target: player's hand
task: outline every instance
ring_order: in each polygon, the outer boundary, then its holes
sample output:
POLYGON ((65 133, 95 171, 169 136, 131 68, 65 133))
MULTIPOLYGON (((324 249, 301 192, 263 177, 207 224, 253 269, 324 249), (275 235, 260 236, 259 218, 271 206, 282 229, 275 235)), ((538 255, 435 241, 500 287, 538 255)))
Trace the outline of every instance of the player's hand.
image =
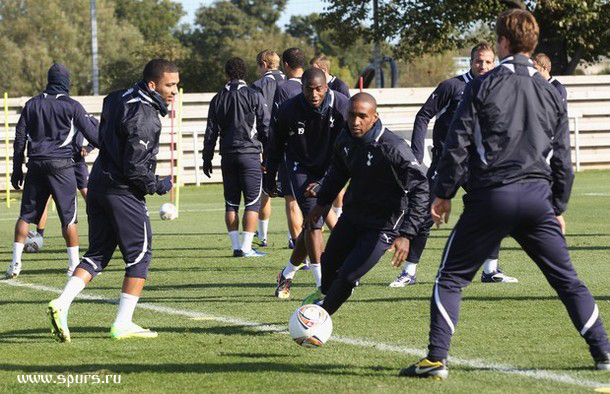
POLYGON ((451 209, 451 199, 444 199, 436 197, 434 201, 431 206, 431 215, 438 229, 443 222, 446 224, 449 220, 451 209))
POLYGON ((314 228, 315 223, 316 223, 323 214, 324 212, 324 207, 317 204, 310 210, 310 211, 307 217, 304 221, 304 228, 314 228))
POLYGON ((84 157, 88 156, 89 152, 86 148, 82 147, 84 148, 81 148, 81 156, 84 157))
POLYGON ((203 171, 205 175, 209 178, 211 178, 211 174, 213 173, 213 169, 212 162, 208 160, 204 160, 203 165, 203 171))
POLYGON ((564 235, 565 237, 566 231, 566 225, 565 220, 562 215, 560 215, 556 217, 559 223, 561 230, 562 235, 564 235))
POLYGON ((20 190, 23 185, 23 171, 20 165, 19 168, 14 168, 13 172, 11 175, 11 183, 13 187, 17 190, 20 190))
POLYGON ((319 183, 315 182, 311 183, 307 186, 304 194, 306 198, 311 198, 316 197, 321 185, 319 183))
POLYGON ((170 191, 171 190, 173 185, 171 176, 169 176, 157 182, 157 188, 156 193, 159 195, 163 195, 170 191))
POLYGON ((394 250, 394 254, 391 262, 393 267, 400 267, 406 259, 409 251, 410 245, 410 239, 403 237, 397 237, 394 241, 390 249, 390 250, 394 250))

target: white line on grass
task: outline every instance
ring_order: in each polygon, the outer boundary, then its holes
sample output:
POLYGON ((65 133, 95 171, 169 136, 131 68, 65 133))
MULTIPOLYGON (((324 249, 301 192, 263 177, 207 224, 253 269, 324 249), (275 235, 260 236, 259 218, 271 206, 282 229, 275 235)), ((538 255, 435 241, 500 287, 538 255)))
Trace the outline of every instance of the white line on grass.
MULTIPOLYGON (((543 380, 592 388, 607 386, 609 382, 600 382, 578 378, 545 370, 525 369, 503 364, 492 363, 482 360, 473 360, 451 357, 450 361, 452 365, 459 365, 471 368, 498 372, 511 375, 517 375, 538 380, 543 380)), ((286 326, 271 325, 233 317, 219 316, 204 313, 178 309, 146 303, 138 303, 138 308, 163 313, 191 318, 211 320, 232 325, 249 327, 257 331, 287 334, 286 326)), ((337 336, 333 336, 332 341, 360 347, 375 349, 381 351, 421 357, 425 356, 426 352, 418 349, 380 342, 362 339, 337 336)), ((21 282, 14 280, 0 280, 0 282, 12 286, 32 289, 59 294, 63 291, 58 288, 21 282)), ((115 304, 117 299, 91 294, 82 293, 76 297, 80 299, 102 301, 115 304)))

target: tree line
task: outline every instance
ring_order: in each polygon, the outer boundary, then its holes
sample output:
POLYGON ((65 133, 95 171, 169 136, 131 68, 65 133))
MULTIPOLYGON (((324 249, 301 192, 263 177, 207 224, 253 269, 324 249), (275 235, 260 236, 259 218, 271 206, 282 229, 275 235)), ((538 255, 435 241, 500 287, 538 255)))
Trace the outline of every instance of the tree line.
MULTIPOLYGON (((370 25, 372 0, 332 0, 324 13, 293 17, 283 30, 276 25, 287 4, 287 0, 223 0, 198 8, 193 25, 178 23, 185 13, 180 3, 170 0, 96 0, 97 29, 100 76, 100 92, 104 94, 130 85, 139 79, 143 65, 152 57, 163 57, 177 62, 181 71, 181 84, 186 92, 213 92, 225 84, 224 62, 232 56, 240 56, 249 63, 248 83, 258 78, 255 61, 256 52, 269 48, 281 53, 286 47, 299 46, 309 58, 322 52, 332 60, 332 72, 354 88, 360 73, 372 60, 372 43, 377 39, 382 42, 384 55, 392 55, 398 62, 401 86, 431 86, 454 74, 453 55, 482 39, 493 40, 492 26, 497 14, 508 7, 528 8, 535 14, 541 26, 540 50, 549 54, 553 60, 555 74, 571 74, 580 60, 594 62, 610 52, 610 3, 606 0, 490 0, 483 2, 466 2, 459 0, 377 0, 380 16, 377 30, 370 25)), ((6 91, 12 96, 34 96, 46 87, 46 70, 54 61, 64 63, 71 71, 73 96, 92 94, 91 35, 90 2, 85 0, 0 0, 0 51, 3 65, 0 69, 0 91, 6 91)))

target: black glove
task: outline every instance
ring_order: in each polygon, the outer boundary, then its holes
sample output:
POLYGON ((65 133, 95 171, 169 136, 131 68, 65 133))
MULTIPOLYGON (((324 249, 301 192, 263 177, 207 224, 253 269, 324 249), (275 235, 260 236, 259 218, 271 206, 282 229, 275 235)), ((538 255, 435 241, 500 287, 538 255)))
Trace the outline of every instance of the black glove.
POLYGON ((212 175, 213 169, 212 162, 210 161, 204 160, 203 165, 203 171, 205 175, 209 178, 211 178, 211 173, 212 175))
POLYGON ((13 187, 17 190, 20 190, 23 185, 23 171, 21 167, 21 165, 19 165, 19 166, 13 169, 13 172, 11 176, 11 183, 13 187))
POLYGON ((171 190, 173 185, 172 181, 171 176, 169 176, 159 181, 157 181, 157 188, 156 193, 159 195, 163 195, 170 191, 171 190))

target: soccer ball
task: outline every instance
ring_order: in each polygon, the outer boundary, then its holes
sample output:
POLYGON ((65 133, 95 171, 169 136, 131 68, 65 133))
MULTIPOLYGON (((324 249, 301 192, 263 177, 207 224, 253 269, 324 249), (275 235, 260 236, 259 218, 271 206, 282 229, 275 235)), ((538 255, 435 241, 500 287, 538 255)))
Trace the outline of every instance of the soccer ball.
POLYGON ((178 213, 177 209, 173 204, 169 203, 165 203, 161 205, 159 212, 160 218, 163 220, 173 220, 177 218, 178 217, 178 213))
POLYGON ((24 247, 24 251, 31 253, 40 251, 43 247, 44 242, 43 238, 40 234, 35 231, 29 231, 25 241, 24 247))
POLYGON ((294 312, 290 320, 289 327, 289 331, 294 341, 298 344, 305 347, 321 347, 331 336, 333 327, 330 315, 320 306, 313 304, 308 304, 300 307, 294 312))

